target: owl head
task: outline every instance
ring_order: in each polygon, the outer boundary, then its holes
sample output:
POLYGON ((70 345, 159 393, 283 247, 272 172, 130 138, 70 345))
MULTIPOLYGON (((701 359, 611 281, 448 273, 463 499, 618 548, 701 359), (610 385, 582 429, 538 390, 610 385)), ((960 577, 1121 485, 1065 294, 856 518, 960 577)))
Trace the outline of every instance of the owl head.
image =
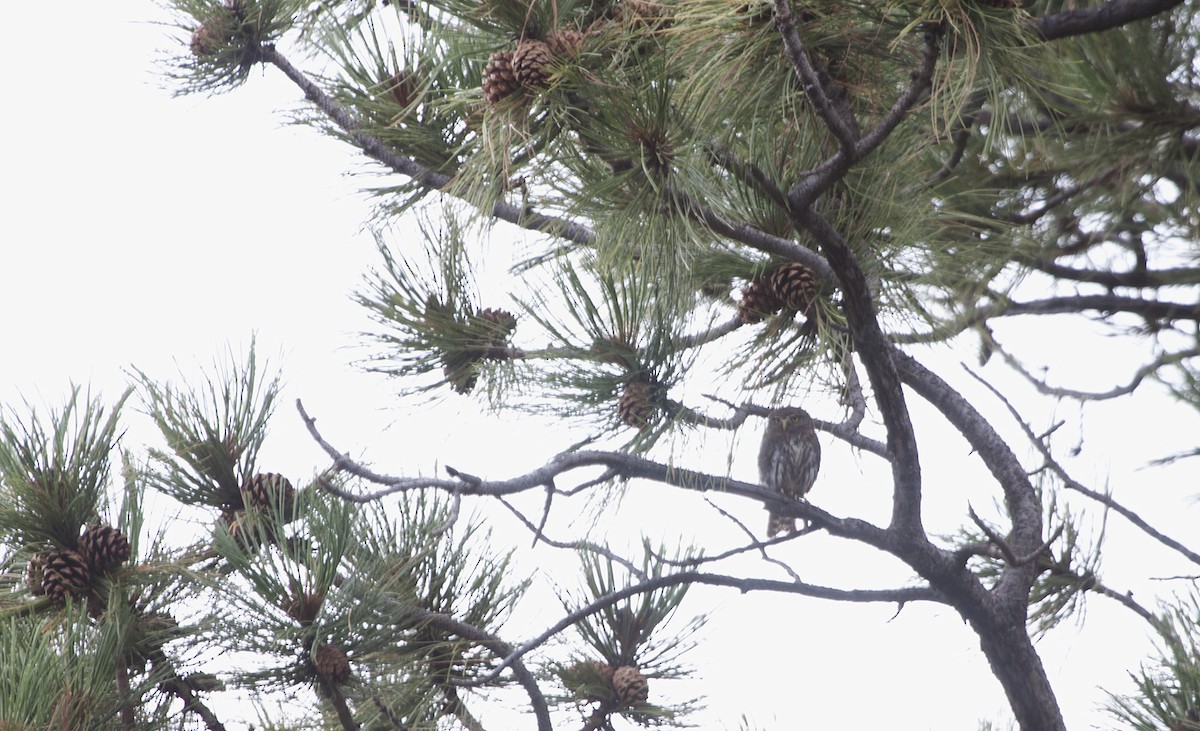
POLYGON ((773 409, 768 417, 769 426, 788 432, 794 432, 810 430, 814 428, 813 421, 810 415, 803 408, 791 406, 773 409))

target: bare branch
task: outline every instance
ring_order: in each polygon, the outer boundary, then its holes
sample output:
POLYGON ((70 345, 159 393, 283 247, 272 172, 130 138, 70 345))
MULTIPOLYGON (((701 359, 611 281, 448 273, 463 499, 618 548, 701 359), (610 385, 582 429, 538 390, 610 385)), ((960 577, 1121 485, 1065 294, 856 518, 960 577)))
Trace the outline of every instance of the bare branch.
POLYGON ((1134 512, 1120 504, 1109 495, 1098 492, 1087 487, 1070 476, 1054 457, 1044 442, 1036 437, 1033 430, 1007 398, 985 380, 964 365, 964 369, 1003 403, 1031 442, 1041 453, 1047 465, 1063 482, 1064 486, 1088 497, 1120 514, 1148 535, 1168 547, 1176 551, 1194 563, 1200 565, 1200 555, 1173 539, 1160 532, 1134 512))
POLYGON ((868 603, 879 602, 894 602, 902 604, 913 601, 947 602, 942 594, 929 587, 915 587, 879 590, 843 590, 804 583, 729 576, 692 571, 686 571, 650 579, 610 593, 570 613, 538 636, 514 648, 511 654, 503 659, 486 674, 467 680, 454 680, 455 684, 465 687, 480 686, 492 681, 510 664, 543 644, 564 630, 585 618, 630 597, 662 588, 684 584, 701 584, 734 588, 744 593, 755 591, 769 591, 794 594, 841 601, 868 603))
POLYGON ((542 487, 550 483, 557 475, 577 469, 591 467, 605 467, 608 478, 645 479, 699 492, 714 490, 756 501, 785 516, 799 517, 816 523, 832 534, 880 547, 890 547, 893 541, 887 532, 865 521, 853 518, 839 518, 804 501, 791 500, 760 485, 656 462, 630 454, 584 450, 559 454, 537 469, 506 480, 486 480, 474 478, 467 482, 424 477, 396 477, 377 473, 339 452, 323 438, 298 398, 297 408, 311 435, 333 460, 335 468, 385 487, 372 493, 357 494, 342 489, 320 477, 317 482, 323 489, 346 500, 362 503, 380 499, 389 495, 410 490, 430 488, 470 495, 500 497, 542 487))
POLYGON ((1058 397, 1072 398, 1083 401, 1092 400, 1106 400, 1129 394, 1138 388, 1145 378, 1154 374, 1164 367, 1176 364, 1191 358, 1200 357, 1200 347, 1172 353, 1165 353, 1138 369, 1128 383, 1102 392, 1090 392, 1051 386, 1031 373, 1010 353, 1005 349, 997 347, 996 349, 1008 365, 1021 375, 1042 394, 1058 397))
POLYGON ((1112 0, 1100 6, 1063 11, 1034 19, 1032 23, 1032 30, 1043 40, 1053 40, 1066 37, 1099 32, 1144 19, 1169 10, 1181 4, 1183 0, 1112 0))

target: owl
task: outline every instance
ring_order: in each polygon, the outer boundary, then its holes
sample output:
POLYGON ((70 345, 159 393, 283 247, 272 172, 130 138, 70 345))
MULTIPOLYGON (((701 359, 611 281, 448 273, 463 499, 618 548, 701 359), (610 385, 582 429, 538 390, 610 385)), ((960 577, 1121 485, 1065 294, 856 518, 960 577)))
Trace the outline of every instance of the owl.
MULTIPOLYGON (((818 474, 821 453, 812 418, 806 411, 797 407, 787 407, 774 410, 769 416, 759 453, 758 462, 761 483, 767 488, 777 491, 790 498, 800 499, 810 490, 818 474)), ((767 538, 773 537, 777 534, 796 530, 796 520, 771 512, 768 517, 767 538)))

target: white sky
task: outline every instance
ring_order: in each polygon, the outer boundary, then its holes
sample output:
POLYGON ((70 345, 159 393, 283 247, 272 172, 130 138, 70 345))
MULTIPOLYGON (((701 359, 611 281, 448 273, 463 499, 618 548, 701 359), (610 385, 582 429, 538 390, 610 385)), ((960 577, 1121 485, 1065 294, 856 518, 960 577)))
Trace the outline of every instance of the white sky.
MULTIPOLYGON (((247 86, 221 97, 172 98, 155 66, 171 42, 155 2, 72 3, 52 19, 38 3, 8 3, 0 65, 6 112, 0 119, 0 159, 5 189, 0 201, 0 403, 60 404, 71 382, 92 386, 112 399, 124 388, 123 370, 132 364, 162 378, 209 363, 230 347, 241 353, 256 332, 260 353, 282 367, 287 386, 263 458, 273 470, 301 476, 323 466, 322 455, 306 436, 290 404, 299 395, 339 447, 368 456, 384 471, 431 473, 440 460, 501 477, 537 466, 546 432, 518 430, 506 421, 475 419, 476 402, 455 398, 421 414, 389 411, 390 387, 348 365, 366 353, 355 333, 369 324, 349 296, 376 260, 373 239, 363 231, 369 204, 356 190, 370 181, 344 175, 364 167, 361 156, 307 128, 287 126, 285 114, 301 97, 278 73, 255 70, 247 86)), ((844 728, 963 729, 1002 715, 1005 704, 970 631, 947 609, 913 606, 889 622, 895 607, 839 605, 792 598, 746 596, 700 591, 695 610, 716 609, 693 660, 703 682, 682 692, 709 695, 710 710, 697 720, 703 728, 735 727, 744 712, 762 728, 844 728)), ((1195 481, 1191 464, 1161 472, 1134 470, 1147 459, 1195 445, 1196 419, 1157 402, 1089 408, 1080 478, 1098 489, 1106 485, 1182 537, 1195 481)), ((1146 627, 1125 610, 1094 597, 1083 632, 1063 626, 1041 645, 1072 727, 1100 723, 1098 682, 1117 689, 1145 650, 1146 627)), ((967 499, 985 511, 987 484, 962 441, 929 423, 928 408, 915 404, 932 501, 932 522, 950 529, 965 512, 967 499)), ((886 475, 870 457, 856 457, 825 439, 827 465, 812 497, 817 504, 841 514, 877 514, 887 506, 886 475)), ((780 551, 808 580, 850 588, 864 566, 875 566, 897 586, 907 575, 863 550, 820 536, 780 551)), ((698 543, 720 524, 709 509, 680 508, 676 492, 640 485, 623 506, 624 527, 637 523, 654 539, 694 526, 698 543)), ((1163 585, 1145 579, 1191 571, 1137 538, 1112 545, 1104 579, 1144 600, 1163 585)), ((1123 354, 1079 347, 1059 357, 1060 340, 1050 335, 1028 351, 1062 377, 1123 354)), ((759 425, 751 425, 734 451, 732 474, 752 480, 759 425)), ((553 607, 522 607, 522 632, 533 632, 555 620, 553 607)), ((999 407, 976 389, 977 403, 1010 430, 999 407)), ((1113 517, 1109 529, 1115 541, 1130 536, 1125 524, 1113 517)), ((1100 374, 1094 386, 1105 389, 1125 377, 1100 374)), ((1068 433, 1079 430, 1073 409, 1063 408, 1068 433)), ((722 471, 728 448, 719 448, 709 467, 722 471)), ((762 515, 742 505, 739 515, 756 526, 762 515)))

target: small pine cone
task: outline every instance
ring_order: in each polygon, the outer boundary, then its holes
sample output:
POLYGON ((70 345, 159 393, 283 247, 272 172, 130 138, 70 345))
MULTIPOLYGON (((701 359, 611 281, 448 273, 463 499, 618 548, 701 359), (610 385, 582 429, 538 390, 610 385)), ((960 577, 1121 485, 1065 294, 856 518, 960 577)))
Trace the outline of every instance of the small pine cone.
POLYGON ((646 429, 655 413, 655 406, 653 402, 654 390, 653 384, 643 381, 631 381, 624 388, 618 402, 618 413, 622 422, 628 426, 638 429, 646 429))
POLYGON ((219 49, 224 39, 224 34, 212 20, 197 27, 193 33, 190 42, 190 49, 194 56, 201 59, 206 59, 215 55, 219 49))
POLYGON ((507 346, 509 337, 516 328, 517 320, 513 314, 503 309, 486 308, 478 312, 477 319, 482 325, 487 346, 482 354, 483 357, 498 360, 506 359, 510 355, 507 346))
POLYGON ((455 392, 461 394, 467 394, 472 391, 478 380, 478 373, 475 367, 476 361, 475 357, 469 353, 457 352, 443 355, 443 373, 446 382, 450 384, 455 392))
POLYGON ((332 685, 342 685, 350 678, 350 666, 347 656, 344 651, 334 645, 322 644, 315 648, 312 654, 312 663, 319 675, 332 685))
POLYGON ((622 704, 629 706, 635 706, 645 703, 648 699, 648 682, 636 667, 630 666, 620 666, 613 671, 612 684, 618 698, 622 704))
POLYGON ((517 319, 513 314, 503 309, 486 308, 478 312, 477 317, 486 323, 492 343, 498 343, 502 344, 515 329, 517 324, 517 319))
POLYGON ((580 31, 570 28, 563 28, 555 31, 546 38, 546 44, 556 58, 565 59, 573 58, 578 55, 583 43, 584 36, 580 31))
POLYGON ((303 626, 308 626, 312 624, 320 610, 324 600, 324 594, 305 592, 289 599, 285 604, 284 608, 288 615, 295 619, 303 626))
POLYGON ((104 574, 117 568, 130 557, 131 549, 129 542, 119 530, 107 524, 95 524, 85 528, 78 541, 77 549, 87 562, 92 574, 99 575, 104 574))
POLYGON ((605 662, 597 661, 591 661, 591 664, 599 675, 607 685, 612 686, 615 668, 605 662))
POLYGON ((739 318, 743 324, 753 324, 763 321, 767 316, 776 313, 782 308, 784 303, 780 300, 768 277, 758 277, 742 290, 742 297, 738 305, 738 312, 739 318))
POLYGON ((35 596, 40 596, 46 594, 43 585, 47 556, 44 552, 34 556, 28 561, 24 575, 24 583, 31 593, 35 596))
POLYGON ((67 595, 82 596, 90 583, 91 577, 87 561, 79 552, 68 549, 58 549, 49 552, 46 556, 42 584, 43 592, 55 602, 64 602, 67 595))
POLYGON ((795 262, 790 262, 780 266, 771 272, 769 279, 771 285, 777 297, 785 306, 806 314, 815 301, 817 290, 812 270, 805 265, 795 262))
POLYGON ((244 505, 266 512, 278 510, 282 510, 282 516, 286 519, 291 519, 293 512, 295 490, 289 480, 282 475, 275 473, 258 473, 249 478, 241 489, 244 505))
POLYGON ((489 58, 483 70, 482 87, 485 100, 490 104, 494 104, 517 91, 520 87, 513 68, 513 51, 504 50, 493 53, 489 58))
POLYGON ((393 76, 385 82, 385 88, 393 101, 402 108, 408 108, 415 100, 419 91, 417 81, 413 74, 407 70, 402 70, 393 76))
POLYGON ((531 89, 537 89, 544 88, 549 85, 550 77, 550 68, 554 59, 554 54, 546 43, 536 40, 525 40, 518 43, 513 53, 511 61, 513 72, 517 81, 521 86, 531 89))

